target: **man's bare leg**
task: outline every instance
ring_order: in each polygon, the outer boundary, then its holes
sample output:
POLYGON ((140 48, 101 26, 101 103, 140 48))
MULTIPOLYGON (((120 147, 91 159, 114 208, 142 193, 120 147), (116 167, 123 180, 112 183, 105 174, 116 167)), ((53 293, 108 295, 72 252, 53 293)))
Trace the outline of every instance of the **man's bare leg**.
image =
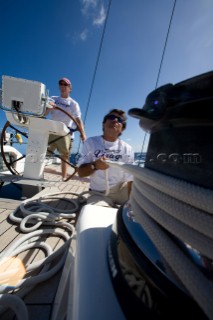
POLYGON ((67 170, 68 166, 66 162, 65 161, 69 162, 67 161, 69 160, 68 157, 63 157, 65 156, 61 157, 62 158, 61 163, 62 177, 63 179, 67 179, 67 170))

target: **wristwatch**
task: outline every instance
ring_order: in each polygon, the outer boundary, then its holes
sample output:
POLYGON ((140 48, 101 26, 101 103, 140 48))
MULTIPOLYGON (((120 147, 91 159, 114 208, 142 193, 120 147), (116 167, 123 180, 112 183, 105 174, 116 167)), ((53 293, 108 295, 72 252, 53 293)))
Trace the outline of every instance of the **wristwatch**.
POLYGON ((97 169, 94 163, 91 163, 91 166, 92 170, 95 170, 93 171, 97 170, 97 169))

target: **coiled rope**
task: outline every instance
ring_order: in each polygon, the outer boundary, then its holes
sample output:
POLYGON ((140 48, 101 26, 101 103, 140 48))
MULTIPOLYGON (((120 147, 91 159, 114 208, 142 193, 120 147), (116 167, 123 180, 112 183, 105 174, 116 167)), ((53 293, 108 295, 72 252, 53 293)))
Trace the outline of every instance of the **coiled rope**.
POLYGON ((176 237, 198 251, 203 255, 213 260, 213 191, 154 171, 148 169, 122 163, 118 163, 107 161, 110 166, 121 168, 134 176, 133 188, 131 194, 130 202, 136 220, 144 229, 157 248, 173 271, 187 290, 209 318, 213 320, 213 306, 212 302, 213 292, 213 284, 185 254, 181 250, 168 234, 167 230, 176 237))
MULTIPOLYGON (((3 263, 7 257, 14 257, 18 254, 31 248, 42 248, 42 249, 47 257, 39 261, 30 264, 25 266, 25 273, 27 277, 18 281, 17 284, 12 286, 7 284, 0 286, 0 293, 5 294, 12 293, 13 290, 19 289, 19 291, 16 291, 15 295, 20 298, 26 296, 27 293, 32 290, 32 288, 42 282, 47 280, 55 274, 61 269, 65 262, 68 250, 69 250, 71 239, 71 237, 63 231, 59 230, 48 229, 44 230, 41 229, 27 234, 19 240, 0 256, 1 263, 3 263), (59 249, 53 252, 51 248, 48 244, 41 241, 41 235, 48 235, 48 234, 60 236, 65 242, 59 249), (38 274, 34 275, 36 271, 38 274)), ((16 300, 11 299, 7 305, 1 303, 3 298, 4 300, 4 295, 1 295, 0 304, 1 308, 0 309, 1 314, 6 311, 6 307, 10 307, 14 312, 14 302, 16 306, 20 301, 20 299, 16 300)), ((10 272, 4 272, 5 279, 10 276, 10 272)))
MULTIPOLYGON (((59 220, 63 218, 75 218, 77 209, 79 211, 79 206, 85 202, 83 195, 70 192, 65 192, 68 194, 74 195, 78 197, 77 199, 72 199, 65 197, 62 200, 72 204, 72 209, 57 209, 41 201, 50 199, 53 200, 57 199, 61 199, 61 194, 55 193, 49 193, 42 197, 41 196, 28 199, 24 200, 16 209, 16 210, 9 215, 9 217, 13 222, 20 223, 20 228, 22 232, 29 232, 35 230, 43 224, 54 225, 58 224, 59 220), (18 211, 21 211, 23 217, 17 217, 16 215, 18 211), (32 227, 27 227, 28 222, 35 223, 32 227)), ((72 225, 63 222, 64 226, 70 227, 72 225)))
POLYGON ((41 282, 46 280, 56 273, 60 269, 62 265, 63 258, 59 260, 59 263, 50 270, 46 270, 45 264, 49 264, 51 262, 57 257, 65 252, 71 241, 71 237, 63 231, 59 230, 48 229, 44 230, 40 229, 42 230, 37 230, 24 236, 13 244, 11 247, 0 255, 0 259, 2 260, 8 257, 12 257, 16 255, 33 247, 34 248, 39 247, 45 250, 48 255, 47 257, 39 261, 26 266, 26 273, 31 272, 38 268, 44 267, 39 275, 38 275, 20 280, 14 287, 1 285, 0 289, 0 293, 3 293, 11 291, 11 289, 17 289, 24 284, 26 286, 30 286, 35 285, 41 282), (51 248, 45 243, 39 241, 41 235, 46 235, 48 234, 55 235, 59 236, 63 238, 65 242, 59 249, 53 252, 51 248))
MULTIPOLYGON (((2 314, 9 307, 15 312, 19 319, 27 319, 27 309, 20 297, 25 296, 36 285, 50 278, 62 268, 65 262, 68 250, 75 231, 74 226, 70 223, 60 220, 63 218, 70 219, 75 217, 80 205, 86 201, 83 195, 70 192, 65 192, 79 197, 76 199, 70 199, 66 197, 62 200, 72 204, 72 209, 63 210, 61 209, 55 208, 43 202, 45 200, 49 200, 61 199, 61 193, 49 193, 42 197, 40 196, 24 200, 9 217, 14 222, 19 223, 20 230, 26 234, 12 245, 0 255, 0 263, 4 263, 6 259, 15 257, 22 252, 32 248, 34 249, 39 248, 44 252, 45 258, 33 263, 25 265, 25 278, 18 281, 16 285, 10 285, 6 284, 0 286, 0 306, 1 304, 0 313, 2 314), (60 248, 55 251, 52 250, 51 246, 42 240, 42 237, 49 235, 57 236, 64 240, 64 243, 60 248), (42 225, 50 225, 50 228, 36 230, 42 225), (12 295, 8 294, 14 290, 16 290, 17 299, 12 295), (23 216, 20 217, 20 212, 23 216), (18 211, 19 212, 19 216, 17 216, 18 211), (24 312, 24 305, 26 310, 24 312)), ((3 275, 5 279, 9 278, 11 274, 11 271, 5 271, 3 275)))

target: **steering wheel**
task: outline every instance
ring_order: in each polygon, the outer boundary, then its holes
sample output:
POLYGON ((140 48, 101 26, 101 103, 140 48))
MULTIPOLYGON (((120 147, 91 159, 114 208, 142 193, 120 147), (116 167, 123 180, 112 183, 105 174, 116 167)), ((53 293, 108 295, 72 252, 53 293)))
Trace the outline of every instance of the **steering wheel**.
MULTIPOLYGON (((21 175, 24 173, 17 171, 18 162, 25 158, 26 157, 25 155, 21 156, 16 159, 6 156, 6 152, 4 146, 5 145, 7 144, 6 138, 7 129, 9 128, 13 130, 17 133, 19 134, 21 141, 22 139, 22 137, 28 138, 28 134, 26 132, 22 131, 22 128, 18 126, 11 125, 9 121, 7 121, 4 126, 1 133, 1 138, 0 142, 1 146, 1 155, 4 162, 7 168, 12 174, 17 175, 21 175)), ((12 146, 15 141, 14 142, 13 140, 8 143, 9 146, 12 146)))
MULTIPOLYGON (((17 175, 21 175, 24 173, 16 171, 16 167, 17 163, 26 157, 26 155, 24 155, 14 160, 15 159, 12 160, 7 157, 5 153, 4 146, 6 143, 5 136, 6 138, 6 130, 9 128, 13 130, 20 135, 22 140, 22 137, 28 138, 28 133, 24 132, 22 127, 18 125, 13 125, 8 121, 7 121, 4 126, 1 133, 1 141, 0 139, 1 147, 1 154, 4 162, 7 168, 12 174, 17 175)), ((80 127, 78 123, 74 117, 64 110, 57 106, 58 107, 54 107, 64 113, 75 123, 76 127, 77 127, 75 131, 79 131, 81 136, 82 135, 83 135, 82 129, 80 127)), ((73 173, 65 180, 67 181, 73 177, 77 171, 77 167, 73 164, 64 160, 59 156, 52 152, 49 152, 52 154, 68 164, 69 165, 74 169, 74 173, 73 173)), ((24 128, 26 132, 28 128, 24 128)), ((64 136, 60 137, 63 138, 63 137, 64 136)))

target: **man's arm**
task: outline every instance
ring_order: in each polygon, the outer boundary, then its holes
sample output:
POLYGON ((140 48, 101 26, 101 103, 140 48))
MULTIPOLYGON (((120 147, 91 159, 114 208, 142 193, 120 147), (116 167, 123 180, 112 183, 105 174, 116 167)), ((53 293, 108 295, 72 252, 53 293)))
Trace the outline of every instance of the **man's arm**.
POLYGON ((86 136, 83 123, 81 119, 82 118, 75 118, 76 122, 78 123, 80 130, 81 128, 82 135, 81 133, 81 138, 83 142, 86 140, 86 136))
POLYGON ((50 108, 46 108, 44 115, 46 115, 44 116, 48 115, 51 110, 50 108))
POLYGON ((82 177, 86 177, 91 175, 97 170, 94 162, 90 162, 92 163, 87 163, 83 164, 77 169, 78 173, 79 176, 82 177))
POLYGON ((52 108, 53 110, 55 106, 56 106, 54 102, 50 101, 49 100, 48 104, 53 107, 51 108, 47 107, 45 111, 44 115, 48 115, 49 113, 50 111, 51 113, 52 108))
POLYGON ((109 166, 105 161, 106 159, 107 158, 103 157, 98 159, 97 160, 90 163, 85 163, 79 166, 78 169, 78 173, 80 177, 85 177, 89 176, 95 172, 95 171, 100 170, 105 170, 110 167, 109 166))

